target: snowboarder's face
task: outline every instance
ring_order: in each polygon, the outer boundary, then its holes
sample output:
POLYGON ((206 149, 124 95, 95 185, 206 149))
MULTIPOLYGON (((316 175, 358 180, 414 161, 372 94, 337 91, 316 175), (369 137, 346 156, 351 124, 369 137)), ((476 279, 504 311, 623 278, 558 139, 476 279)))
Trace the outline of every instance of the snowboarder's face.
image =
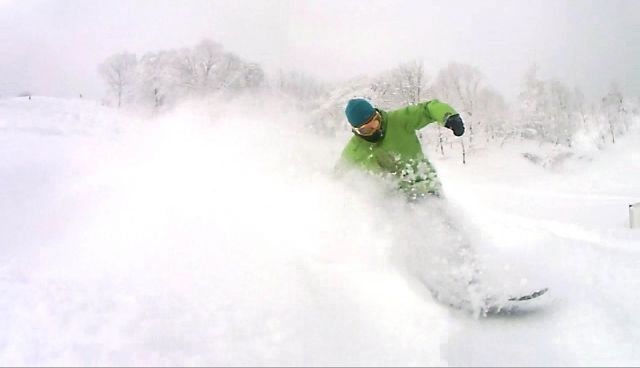
POLYGON ((372 118, 361 126, 353 128, 354 132, 362 136, 370 136, 376 133, 381 127, 380 116, 377 111, 372 118))

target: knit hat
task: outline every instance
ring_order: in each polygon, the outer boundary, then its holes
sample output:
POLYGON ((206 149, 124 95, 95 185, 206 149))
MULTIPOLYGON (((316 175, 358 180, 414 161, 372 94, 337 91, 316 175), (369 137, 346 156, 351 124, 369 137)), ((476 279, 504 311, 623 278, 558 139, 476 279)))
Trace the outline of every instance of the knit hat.
POLYGON ((360 126, 365 123, 374 115, 376 111, 372 105, 367 101, 363 99, 358 98, 349 100, 347 105, 345 109, 345 113, 350 124, 354 127, 360 126))

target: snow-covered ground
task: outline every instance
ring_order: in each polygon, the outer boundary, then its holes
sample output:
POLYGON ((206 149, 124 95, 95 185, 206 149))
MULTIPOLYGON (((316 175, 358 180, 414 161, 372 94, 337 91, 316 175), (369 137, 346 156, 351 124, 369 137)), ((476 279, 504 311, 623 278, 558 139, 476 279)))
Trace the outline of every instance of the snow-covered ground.
POLYGON ((640 230, 628 229, 628 203, 640 202, 640 134, 636 130, 605 150, 568 161, 553 170, 545 170, 520 157, 524 147, 514 146, 472 154, 464 167, 453 157, 442 159, 433 155, 458 223, 472 239, 489 281, 514 291, 549 286, 549 294, 516 310, 483 318, 442 305, 414 278, 411 268, 441 250, 450 235, 436 225, 441 212, 426 203, 414 206, 392 196, 373 179, 358 175, 334 176, 334 164, 348 136, 332 139, 316 135, 303 116, 273 101, 241 100, 223 106, 193 104, 153 119, 127 116, 89 101, 37 98, 0 100, 0 345, 0 365, 636 365, 640 364, 640 303, 636 295, 640 287, 640 230))

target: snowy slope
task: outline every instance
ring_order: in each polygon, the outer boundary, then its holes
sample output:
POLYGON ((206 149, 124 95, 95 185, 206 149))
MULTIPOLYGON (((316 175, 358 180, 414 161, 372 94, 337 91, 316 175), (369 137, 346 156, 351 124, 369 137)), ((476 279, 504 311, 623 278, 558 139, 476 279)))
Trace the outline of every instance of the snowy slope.
MULTIPOLYGON (((511 363, 541 365, 637 365, 640 357, 637 345, 640 338, 640 319, 637 314, 640 303, 634 292, 640 288, 640 277, 637 266, 640 262, 640 231, 628 229, 628 204, 640 202, 640 136, 636 130, 616 145, 589 156, 591 160, 569 161, 561 170, 549 172, 523 160, 515 160, 505 157, 505 152, 491 152, 467 167, 441 162, 439 167, 451 196, 463 205, 472 221, 481 228, 487 245, 480 245, 494 256, 493 265, 535 276, 538 281, 550 286, 549 305, 541 312, 524 316, 520 320, 462 321, 460 337, 448 345, 453 358, 448 360, 451 364, 500 365, 511 363), (482 339, 484 343, 476 346, 477 339, 482 339), (505 356, 496 362, 496 355, 505 356)), ((509 157, 516 157, 527 149, 513 145, 505 150, 509 157)))
POLYGON ((640 323, 635 295, 639 283, 640 232, 626 229, 627 201, 640 201, 640 184, 638 134, 628 137, 590 162, 576 162, 559 172, 548 172, 518 157, 518 149, 483 152, 464 167, 452 159, 435 159, 451 201, 464 215, 464 222, 497 285, 526 288, 550 286, 549 296, 512 313, 479 319, 436 302, 415 280, 403 259, 421 260, 447 243, 452 235, 437 227, 438 209, 409 206, 398 198, 386 198, 387 189, 365 176, 335 177, 332 169, 347 136, 333 139, 319 137, 304 123, 305 118, 275 101, 247 99, 224 105, 191 104, 154 120, 136 120, 90 102, 35 98, 30 101, 0 99, 0 245, 5 256, 0 272, 0 364, 131 365, 556 365, 639 364, 640 323))

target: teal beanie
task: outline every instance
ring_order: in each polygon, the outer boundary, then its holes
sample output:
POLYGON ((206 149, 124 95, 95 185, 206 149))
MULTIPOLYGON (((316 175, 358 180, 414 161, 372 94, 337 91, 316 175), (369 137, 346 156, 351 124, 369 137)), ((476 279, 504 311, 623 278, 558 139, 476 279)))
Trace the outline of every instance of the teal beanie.
POLYGON ((345 109, 345 113, 349 122, 353 127, 357 127, 367 122, 374 114, 376 112, 372 105, 367 101, 363 99, 350 99, 345 109))

